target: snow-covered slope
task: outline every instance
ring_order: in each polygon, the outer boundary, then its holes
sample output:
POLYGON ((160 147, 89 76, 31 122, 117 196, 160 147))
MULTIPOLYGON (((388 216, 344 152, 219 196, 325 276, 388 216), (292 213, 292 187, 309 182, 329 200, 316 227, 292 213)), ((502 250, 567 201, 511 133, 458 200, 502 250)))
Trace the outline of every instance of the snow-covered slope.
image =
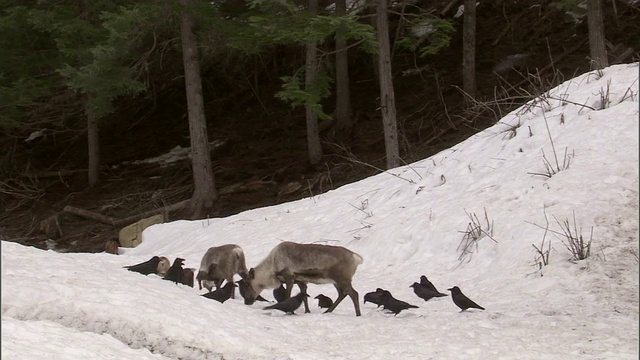
MULTIPOLYGON (((476 359, 499 358, 539 359, 543 358, 638 359, 638 217, 638 116, 638 63, 620 65, 575 77, 505 117, 498 124, 437 155, 316 196, 285 204, 252 210, 231 217, 198 221, 178 221, 153 226, 144 231, 144 242, 135 249, 122 249, 120 257, 107 254, 58 254, 2 241, 2 359, 41 359, 44 353, 51 359, 98 358, 251 359, 476 359), (244 305, 239 297, 221 304, 201 297, 203 291, 126 271, 121 267, 141 262, 155 255, 186 258, 186 267, 197 268, 207 248, 233 242, 243 247, 249 267, 258 264, 276 244, 284 240, 345 246, 365 258, 352 279, 360 297, 380 286, 391 291, 395 297, 420 307, 393 316, 367 303, 357 318, 348 298, 331 314, 323 314, 312 299, 311 314, 286 315, 261 309, 264 304, 244 305), (448 296, 424 302, 408 287, 425 273, 441 292, 454 285, 486 309, 460 312, 448 296), (574 262, 559 233, 565 220, 586 240, 593 239, 590 258, 574 262), (483 235, 462 257, 460 248, 472 218, 491 235, 483 235), (550 245, 549 265, 538 268, 535 259, 543 240, 550 245), (548 177, 544 159, 551 163, 555 173, 548 177)), ((336 299, 335 289, 329 285, 309 285, 310 297, 322 293, 336 299)), ((272 300, 270 291, 261 295, 272 300)))

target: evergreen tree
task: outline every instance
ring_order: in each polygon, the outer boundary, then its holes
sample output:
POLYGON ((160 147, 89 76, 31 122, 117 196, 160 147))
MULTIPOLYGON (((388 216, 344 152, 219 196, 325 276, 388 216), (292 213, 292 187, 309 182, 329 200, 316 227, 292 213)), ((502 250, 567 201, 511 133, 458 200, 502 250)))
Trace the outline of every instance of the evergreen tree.
POLYGON ((400 165, 399 147, 397 127, 396 108, 391 64, 389 32, 387 9, 387 0, 378 0, 376 15, 377 21, 377 31, 379 47, 379 63, 378 63, 380 79, 380 108, 382 116, 385 144, 387 169, 391 169, 400 165))
POLYGON ((468 102, 476 98, 476 75, 475 71, 476 65, 475 61, 476 47, 476 0, 465 0, 464 6, 463 45, 463 89, 466 94, 465 101, 468 102))
MULTIPOLYGON (((335 73, 336 93, 336 101, 335 118, 336 116, 335 131, 338 139, 345 141, 348 137, 352 129, 350 90, 349 83, 348 60, 348 53, 347 42, 345 39, 345 28, 342 24, 336 29, 335 42, 335 63, 336 69, 335 73)), ((347 0, 336 0, 336 7, 335 16, 340 17, 347 15, 347 0)))
POLYGON ((338 37, 342 41, 353 40, 363 49, 368 52, 376 52, 376 41, 371 26, 358 21, 356 16, 345 14, 340 16, 336 14, 331 15, 321 11, 316 12, 300 10, 292 3, 284 2, 254 1, 255 5, 262 8, 264 13, 251 18, 251 24, 257 33, 261 34, 263 39, 274 44, 292 44, 306 47, 308 56, 306 60, 305 68, 299 70, 291 76, 282 77, 284 89, 275 95, 295 107, 300 106, 305 106, 307 117, 307 133, 310 163, 316 164, 320 161, 321 151, 319 139, 317 119, 325 120, 331 118, 323 109, 321 101, 331 94, 331 85, 333 81, 324 68, 320 66, 323 55, 314 54, 314 48, 323 46, 331 37, 338 37), (301 71, 305 72, 304 87, 302 83, 301 71), (312 49, 311 44, 316 44, 312 49))
POLYGON ((181 4, 185 6, 182 13, 181 30, 181 39, 185 78, 185 83, 187 98, 188 116, 191 144, 192 171, 193 175, 194 189, 188 211, 191 217, 196 218, 202 217, 213 207, 217 197, 213 170, 208 145, 207 123, 204 108, 202 89, 202 83, 200 75, 200 64, 196 37, 194 33, 194 21, 189 8, 191 0, 180 0, 181 4))
POLYGON ((602 9, 602 0, 587 0, 587 13, 589 32, 589 40, 591 63, 591 69, 600 69, 609 66, 606 48, 604 30, 604 15, 602 9))

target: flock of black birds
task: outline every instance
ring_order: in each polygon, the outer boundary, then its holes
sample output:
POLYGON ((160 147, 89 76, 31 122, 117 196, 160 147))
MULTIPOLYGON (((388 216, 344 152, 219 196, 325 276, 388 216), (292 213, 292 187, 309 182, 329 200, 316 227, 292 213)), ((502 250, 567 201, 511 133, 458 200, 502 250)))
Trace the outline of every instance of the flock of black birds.
MULTIPOLYGON (((183 269, 184 259, 177 257, 169 268, 168 259, 163 257, 154 256, 149 260, 139 264, 123 267, 128 270, 146 275, 153 273, 163 276, 163 279, 194 287, 194 269, 183 269)), ((364 303, 369 302, 383 307, 383 310, 387 310, 395 316, 404 310, 419 307, 395 298, 388 290, 378 288, 364 295, 364 303)), ((273 289, 273 295, 276 303, 262 308, 266 310, 278 310, 288 314, 294 314, 303 302, 305 297, 310 297, 305 293, 300 293, 287 299, 287 291, 282 284, 277 288, 273 289)), ((434 298, 449 296, 446 294, 439 292, 426 276, 422 275, 419 282, 415 282, 410 286, 416 295, 426 302, 434 298)), ((486 310, 464 295, 458 286, 447 289, 451 292, 452 302, 463 311, 472 308, 486 310)), ((223 286, 201 296, 223 303, 232 297, 235 290, 236 284, 232 282, 228 282, 223 286)), ((320 293, 316 298, 320 308, 330 308, 333 304, 332 299, 320 293)), ((257 301, 269 302, 264 297, 258 296, 257 301)), ((239 286, 240 292, 243 297, 242 290, 244 286, 239 286)), ((240 284, 243 280, 235 282, 240 284)))
POLYGON ((153 273, 159 275, 165 280, 173 281, 175 284, 180 283, 194 288, 194 269, 183 269, 184 262, 185 260, 181 258, 176 258, 171 266, 169 266, 169 260, 165 257, 153 256, 150 260, 137 264, 123 267, 127 270, 140 273, 144 275, 148 275, 153 273))
MULTIPOLYGON (((378 287, 375 291, 365 294, 364 299, 364 303, 369 302, 376 304, 378 307, 382 306, 384 310, 388 310, 395 315, 404 310, 419 307, 397 299, 387 290, 378 287)), ((410 286, 416 295, 426 301, 436 297, 446 297, 447 295, 439 292, 435 286, 428 280, 426 276, 422 275, 419 283, 415 282, 410 286)), ((451 293, 454 304, 460 308, 461 312, 471 308, 486 310, 473 301, 465 296, 457 286, 448 289, 451 293)))

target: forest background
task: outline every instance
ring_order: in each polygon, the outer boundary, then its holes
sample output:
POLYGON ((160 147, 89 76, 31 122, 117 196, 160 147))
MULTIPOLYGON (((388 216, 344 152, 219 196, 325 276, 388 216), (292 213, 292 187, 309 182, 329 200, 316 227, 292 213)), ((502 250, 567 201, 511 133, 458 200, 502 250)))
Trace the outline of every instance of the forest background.
POLYGON ((103 252, 106 243, 116 241, 120 228, 151 214, 163 214, 165 221, 227 216, 248 209, 280 203, 328 191, 396 166, 427 157, 491 125, 519 105, 576 74, 615 63, 637 61, 640 42, 640 2, 631 0, 493 1, 420 0, 402 1, 241 1, 147 0, 134 2, 118 1, 61 0, 57 1, 4 1, 0 13, 0 138, 0 239, 62 251, 103 252), (600 24, 599 38, 593 24, 600 24))

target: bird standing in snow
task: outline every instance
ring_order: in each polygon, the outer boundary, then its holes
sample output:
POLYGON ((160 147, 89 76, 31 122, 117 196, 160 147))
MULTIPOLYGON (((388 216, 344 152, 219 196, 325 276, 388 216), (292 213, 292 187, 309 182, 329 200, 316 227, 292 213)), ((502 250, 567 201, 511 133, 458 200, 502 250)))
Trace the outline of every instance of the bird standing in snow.
POLYGON ((435 297, 440 297, 447 296, 446 294, 440 293, 436 291, 433 291, 433 289, 429 289, 417 283, 413 283, 410 287, 414 288, 413 289, 413 292, 420 298, 425 301, 429 301, 435 297))
POLYGON ((370 302, 375 304, 379 306, 378 307, 382 306, 381 298, 382 294, 385 290, 381 288, 377 288, 375 292, 370 292, 364 295, 364 303, 370 302))
POLYGON ((278 303, 283 301, 287 299, 287 293, 286 289, 282 283, 277 289, 276 287, 273 291, 273 294, 274 298, 278 303))
POLYGON ((412 305, 406 302, 394 298, 390 292, 384 289, 380 298, 383 308, 392 312, 396 315, 402 311, 411 308, 418 308, 418 306, 412 305))
POLYGON ((422 285, 419 283, 415 282, 409 287, 412 287, 415 294, 419 297, 426 301, 430 300, 431 298, 438 297, 446 297, 447 295, 433 290, 422 285))
POLYGON ((330 308, 333 304, 333 300, 330 298, 322 294, 320 294, 316 296, 315 299, 318 299, 318 306, 321 308, 330 308))
MULTIPOLYGON (((425 275, 422 275, 420 278, 420 285, 421 285, 426 288, 433 290, 435 292, 440 293, 433 284, 429 281, 425 275)), ((444 296, 446 296, 445 294, 444 296)))
POLYGON ((231 298, 235 288, 235 284, 232 282, 227 282, 224 286, 220 288, 202 295, 207 298, 215 300, 222 303, 231 298))
POLYGON ((167 272, 167 273, 163 279, 172 281, 176 283, 182 283, 183 275, 183 270, 182 266, 185 260, 181 258, 175 258, 174 262, 167 272))
POLYGON ((264 310, 276 309, 284 312, 288 314, 294 314, 294 311, 300 307, 302 303, 304 298, 309 296, 305 293, 301 292, 294 296, 289 298, 275 304, 265 307, 264 310))
POLYGON ((146 275, 153 273, 156 273, 159 264, 161 260, 161 258, 157 256, 153 256, 150 260, 137 264, 123 267, 130 271, 137 272, 146 275))
POLYGON ((470 299, 464 295, 458 287, 454 285, 454 287, 447 289, 451 292, 452 300, 457 306, 462 309, 461 312, 466 310, 469 308, 476 308, 482 310, 486 309, 480 306, 470 299))

